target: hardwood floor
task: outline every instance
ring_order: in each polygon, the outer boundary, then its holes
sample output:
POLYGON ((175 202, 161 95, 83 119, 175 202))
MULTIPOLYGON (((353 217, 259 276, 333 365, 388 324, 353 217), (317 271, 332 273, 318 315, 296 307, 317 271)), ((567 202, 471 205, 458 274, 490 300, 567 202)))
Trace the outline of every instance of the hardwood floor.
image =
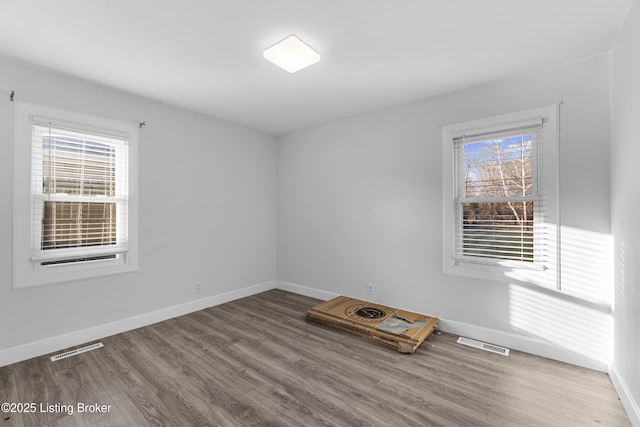
POLYGON ((456 344, 457 336, 446 334, 432 335, 410 356, 343 332, 305 321, 304 312, 320 301, 279 290, 273 290, 101 340, 105 347, 51 363, 48 355, 0 368, 0 402, 37 403, 36 413, 0 413, 0 426, 151 426, 155 425, 222 426, 266 425, 307 426, 540 426, 631 425, 606 374, 514 351, 507 357, 456 344), (77 412, 79 403, 104 405, 105 412, 77 412))

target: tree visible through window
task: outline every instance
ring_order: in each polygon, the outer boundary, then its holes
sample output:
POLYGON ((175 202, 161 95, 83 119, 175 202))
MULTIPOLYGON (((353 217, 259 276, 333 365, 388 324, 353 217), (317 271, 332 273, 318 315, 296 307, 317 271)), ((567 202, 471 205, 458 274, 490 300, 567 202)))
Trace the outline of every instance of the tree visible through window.
POLYGON ((534 240, 535 236, 535 221, 539 200, 536 182, 536 150, 537 128, 525 128, 495 134, 456 138, 454 142, 456 146, 456 164, 458 168, 458 194, 456 202, 458 229, 456 241, 456 251, 458 256, 529 262, 534 262, 535 256, 534 240))
POLYGON ((558 110, 556 105, 546 106, 448 125, 442 127, 442 214, 443 273, 448 274, 497 281, 517 280, 559 290, 559 228, 558 177, 559 171, 558 110))

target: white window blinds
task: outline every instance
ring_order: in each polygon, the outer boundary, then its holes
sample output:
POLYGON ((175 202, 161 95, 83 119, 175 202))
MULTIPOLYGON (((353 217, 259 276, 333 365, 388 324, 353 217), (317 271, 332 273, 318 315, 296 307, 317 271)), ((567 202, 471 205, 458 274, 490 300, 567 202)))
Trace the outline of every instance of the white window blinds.
POLYGON ((456 259, 472 262, 492 264, 504 262, 518 263, 522 266, 538 268, 543 258, 544 234, 542 217, 544 213, 544 187, 541 177, 542 123, 541 119, 517 124, 506 128, 475 132, 454 138, 454 181, 455 189, 454 206, 455 224, 453 254, 456 259))
POLYGON ((65 123, 56 123, 44 118, 33 117, 32 122, 32 208, 31 216, 32 244, 32 260, 39 262, 43 265, 113 259, 128 250, 128 202, 129 192, 128 147, 126 137, 110 134, 102 131, 86 129, 65 123))

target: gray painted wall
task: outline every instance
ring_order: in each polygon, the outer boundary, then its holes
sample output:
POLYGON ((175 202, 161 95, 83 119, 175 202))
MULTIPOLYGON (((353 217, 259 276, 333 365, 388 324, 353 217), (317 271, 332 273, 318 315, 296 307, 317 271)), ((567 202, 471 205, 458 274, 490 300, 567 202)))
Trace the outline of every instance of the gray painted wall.
POLYGON ((612 55, 612 107, 611 190, 612 228, 615 244, 615 355, 613 370, 619 378, 619 393, 628 399, 627 412, 634 415, 636 424, 640 426, 640 168, 638 162, 640 158, 640 146, 638 136, 638 127, 640 123, 640 42, 640 5, 635 2, 616 43, 612 55))
POLYGON ((609 206, 609 56, 605 55, 439 97, 342 120, 282 137, 278 146, 278 227, 277 280, 374 301, 440 317, 445 329, 457 330, 466 324, 495 342, 607 371, 611 361, 612 335, 611 303, 613 290, 609 206), (442 204, 441 126, 553 104, 561 102, 561 162, 562 292, 551 291, 506 277, 500 282, 442 275, 442 204), (368 282, 376 287, 373 297, 365 292, 368 282))
POLYGON ((0 195, 5 202, 0 205, 0 350, 83 330, 270 281, 275 278, 276 142, 274 137, 225 122, 119 92, 65 76, 0 60, 0 88, 7 96, 0 101, 0 195), (9 90, 15 90, 18 100, 122 120, 148 123, 140 132, 139 177, 140 198, 139 203, 139 272, 15 291, 11 290, 12 203, 7 203, 12 194, 12 168, 29 166, 13 164, 13 140, 12 105, 8 100, 9 90), (196 294, 194 285, 201 282, 201 292, 196 294))

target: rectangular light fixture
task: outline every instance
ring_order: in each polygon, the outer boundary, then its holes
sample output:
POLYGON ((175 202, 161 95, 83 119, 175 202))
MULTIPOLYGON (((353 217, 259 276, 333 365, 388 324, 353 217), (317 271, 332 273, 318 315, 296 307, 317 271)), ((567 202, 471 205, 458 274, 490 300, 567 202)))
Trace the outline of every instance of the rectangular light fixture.
POLYGON ((293 34, 283 40, 264 50, 263 54, 264 58, 290 73, 293 73, 318 62, 321 59, 319 53, 314 50, 293 34))

